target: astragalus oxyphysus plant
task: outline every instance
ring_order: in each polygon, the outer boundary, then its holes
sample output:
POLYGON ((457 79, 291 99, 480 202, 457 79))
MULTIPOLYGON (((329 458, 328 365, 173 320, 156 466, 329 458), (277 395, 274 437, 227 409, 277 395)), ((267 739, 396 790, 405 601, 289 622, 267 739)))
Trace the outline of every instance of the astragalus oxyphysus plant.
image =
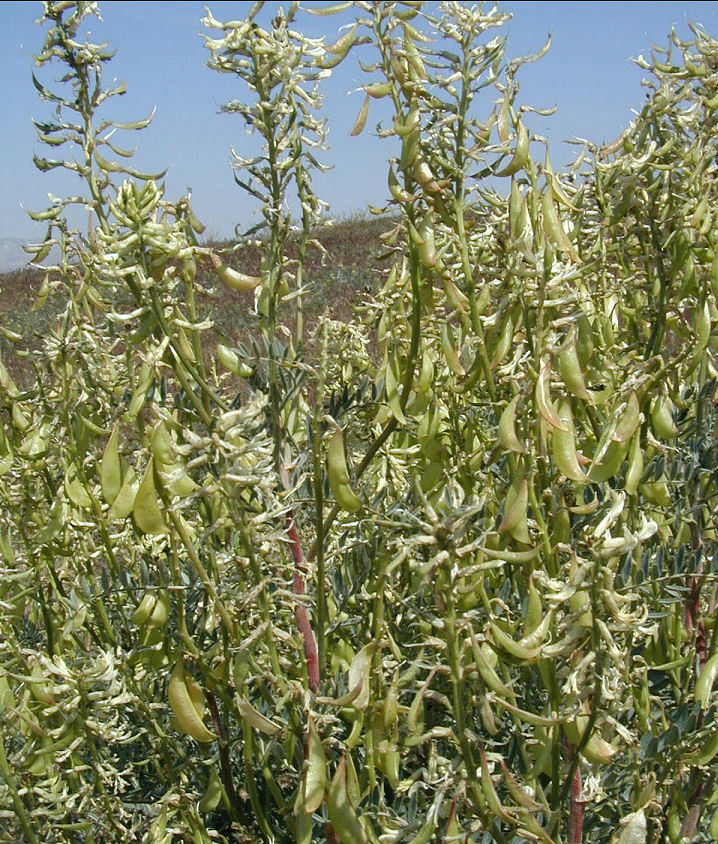
POLYGON ((14 834, 33 840, 497 841, 628 842, 708 840, 717 747, 711 707, 716 658, 713 327, 716 321, 715 190, 716 43, 700 31, 673 56, 643 64, 653 75, 647 103, 620 140, 602 150, 588 144, 569 174, 554 173, 538 121, 547 115, 520 103, 518 82, 535 56, 508 60, 502 10, 480 6, 389 2, 315 7, 320 14, 354 10, 357 19, 330 44, 303 36, 298 3, 270 17, 260 2, 240 21, 204 20, 210 67, 235 76, 241 90, 221 111, 238 116, 255 137, 231 151, 235 182, 256 201, 261 222, 222 249, 197 244, 201 228, 186 197, 170 203, 155 177, 132 170, 117 135, 148 123, 118 124, 103 116, 114 93, 101 86, 110 51, 76 35, 97 11, 94 3, 47 3, 42 22, 49 33, 37 66, 62 66, 66 75, 55 88, 37 78, 38 93, 56 110, 36 128, 55 159, 35 158, 40 169, 67 168, 79 174, 85 189, 36 215, 50 226, 37 260, 54 244, 61 254, 42 287, 66 302, 54 329, 43 337, 14 338, 36 374, 27 390, 2 369, 2 587, 0 815, 14 834), (326 139, 319 88, 338 64, 357 55, 368 77, 353 134, 365 131, 378 106, 387 154, 387 269, 350 324, 325 317, 309 333, 301 304, 313 280, 306 270, 324 208, 312 187, 326 139), (243 291, 254 331, 236 347, 216 341, 208 315, 214 284, 243 291), (244 265, 246 246, 259 244, 264 256, 258 273, 244 265), (90 212, 82 229, 76 207, 90 212))

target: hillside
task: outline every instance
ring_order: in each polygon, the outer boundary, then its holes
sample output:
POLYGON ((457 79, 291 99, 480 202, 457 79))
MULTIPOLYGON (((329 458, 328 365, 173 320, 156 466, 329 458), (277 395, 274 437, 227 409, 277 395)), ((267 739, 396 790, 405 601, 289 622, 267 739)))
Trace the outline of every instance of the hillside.
MULTIPOLYGON (((349 319, 354 305, 365 286, 376 287, 377 273, 382 266, 381 256, 386 250, 379 236, 392 226, 387 219, 357 215, 339 221, 316 232, 315 236, 327 252, 324 256, 315 248, 309 250, 304 270, 309 289, 305 302, 305 326, 309 333, 318 316, 327 310, 337 319, 349 319)), ((37 307, 37 298, 44 278, 41 271, 29 267, 0 273, 0 288, 3 304, 0 313, 3 324, 24 337, 21 345, 31 348, 35 345, 34 339, 43 335, 52 324, 61 304, 60 300, 49 296, 41 307, 37 307)), ((251 295, 237 293, 219 284, 208 260, 199 265, 196 288, 206 292, 205 304, 208 317, 214 322, 215 336, 231 342, 245 339, 255 323, 251 295)), ((241 251, 229 261, 244 272, 257 275, 261 271, 262 247, 252 244, 241 251)), ((23 359, 8 355, 10 340, 0 335, 0 349, 4 361, 15 377, 22 378, 23 359)), ((220 251, 230 247, 229 241, 208 243, 220 251)))

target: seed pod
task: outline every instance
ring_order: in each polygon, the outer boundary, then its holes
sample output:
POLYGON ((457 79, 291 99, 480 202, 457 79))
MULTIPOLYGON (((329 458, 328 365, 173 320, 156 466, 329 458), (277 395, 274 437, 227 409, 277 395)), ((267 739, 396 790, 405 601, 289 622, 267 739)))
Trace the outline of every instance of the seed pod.
POLYGON ((153 535, 161 535, 167 531, 161 510, 157 499, 155 485, 153 459, 151 458, 148 464, 143 478, 134 501, 132 512, 135 523, 141 532, 153 535))
POLYGON ((628 465, 624 487, 625 492, 632 496, 637 495, 638 487, 642 475, 644 466, 643 453, 640 443, 640 434, 637 432, 632 439, 629 452, 628 465))
POLYGON ((131 398, 128 410, 128 416, 131 421, 134 421, 142 409, 152 384, 153 378, 152 367, 144 361, 141 366, 137 384, 131 398))
POLYGON ((615 431, 612 436, 613 441, 619 443, 624 443, 629 441, 636 431, 640 422, 640 408, 636 394, 633 391, 626 404, 626 408, 617 423, 615 431))
POLYGON ((416 124, 411 124, 412 128, 406 133, 402 135, 402 143, 399 164, 399 169, 403 171, 407 171, 411 168, 418 155, 420 143, 420 127, 417 122, 416 124))
POLYGON ((407 57, 409 73, 411 81, 416 84, 426 80, 427 76, 424 64, 420 54, 414 43, 413 34, 419 35, 418 31, 405 22, 403 25, 405 34, 403 45, 407 57))
POLYGON ((403 188, 399 182, 393 169, 390 165, 388 177, 388 184, 391 195, 394 199, 403 204, 407 204, 413 202, 416 198, 416 197, 403 188))
POLYGON ((331 438, 328 449, 328 465, 330 484, 347 484, 350 480, 345 458, 343 436, 341 429, 337 429, 331 438))
POLYGON ((254 290, 262 281, 262 277, 248 275, 237 271, 230 267, 224 265, 216 254, 210 252, 210 258, 214 266, 221 281, 227 286, 234 290, 242 292, 248 292, 254 290))
POLYGON ((417 183, 428 193, 433 194, 440 193, 441 189, 441 185, 437 181, 428 163, 416 154, 413 160, 413 176, 417 183))
POLYGON ((577 210, 572 203, 561 182, 554 172, 550 161, 548 149, 547 147, 543 171, 552 193, 554 200, 568 209, 575 211, 577 210))
POLYGON ((718 753, 718 732, 714 732, 698 750, 695 754, 690 754, 686 759, 691 765, 700 766, 707 766, 718 753))
POLYGON ((280 726, 266 717, 250 704, 248 700, 237 692, 235 699, 238 711, 241 717, 249 723, 251 727, 267 735, 274 735, 281 730, 280 726))
POLYGON ((355 124, 350 133, 352 137, 360 135, 366 124, 369 109, 370 95, 367 93, 361 107, 357 118, 355 124))
POLYGON ((554 428, 552 436, 552 446, 555 463, 561 473, 566 477, 579 483, 585 483, 589 480, 579 465, 576 447, 573 421, 569 402, 564 399, 559 403, 558 417, 565 428, 564 432, 554 428))
POLYGON ((394 355, 387 356, 387 360, 384 371, 385 379, 385 391, 390 410, 398 422, 405 427, 408 424, 401 405, 401 398, 399 394, 399 387, 400 379, 399 374, 396 368, 396 360, 394 355))
POLYGON ((500 106, 497 118, 497 129, 500 142, 504 145, 509 139, 510 134, 509 119, 510 88, 508 85, 505 94, 500 106))
POLYGON ((422 454, 430 460, 439 460, 442 449, 442 444, 439 434, 439 430, 441 418, 436 400, 432 399, 420 421, 417 430, 417 436, 422 454))
POLYGON ((552 368, 551 360, 544 365, 539 374, 536 383, 535 394, 537 406, 542 417, 547 422, 556 430, 566 432, 567 428, 559 417, 551 401, 549 391, 549 381, 552 368))
POLYGON ((491 704, 488 697, 482 694, 479 705, 479 713, 483 727, 492 736, 497 736, 499 729, 495 719, 491 704))
MULTIPOLYGON (((461 314, 468 314, 470 309, 470 304, 467 297, 457 286, 452 280, 448 274, 445 274, 442 281, 446 295, 452 307, 461 314)), ((477 301, 477 309, 482 304, 477 301)), ((484 288, 487 289, 488 285, 484 288)))
POLYGON ((391 93, 392 87, 389 82, 376 82, 378 83, 373 83, 363 86, 365 91, 370 97, 378 99, 382 98, 391 93))
POLYGON ((537 648, 545 641, 549 633, 553 616, 553 612, 554 608, 552 606, 540 622, 528 635, 524 631, 524 635, 519 642, 522 647, 529 649, 537 648))
POLYGON ((705 663, 700 673, 695 685, 695 700, 700 703, 702 709, 707 709, 709 706, 713 686, 718 675, 718 654, 714 654, 705 663))
POLYGON ((594 348, 594 336, 593 327, 587 316, 581 315, 577 322, 577 329, 576 348, 579 362, 582 369, 587 366, 593 354, 594 348))
POLYGON ((546 190, 543 195, 541 203, 541 207, 544 230, 547 238, 552 245, 559 251, 567 255, 576 263, 580 263, 580 257, 574 246, 566 234, 559 216, 550 190, 546 190))
POLYGON ((323 801, 327 782, 325 753, 321 739, 318 734, 311 715, 308 715, 307 763, 303 786, 304 790, 304 805, 303 812, 311 814, 317 810, 323 801))
POLYGON ((196 491, 199 487, 188 475, 182 463, 176 461, 171 439, 164 420, 160 420, 153 430, 151 436, 151 451, 163 486, 170 494, 185 497, 196 491))
MULTIPOLYGON (((584 747, 583 754, 588 761, 595 764, 607 765, 619 750, 596 734, 592 734, 584 747)), ((590 719, 587 713, 583 712, 578 714, 574 720, 565 722, 563 728, 567 738, 575 746, 579 746, 590 719)))
POLYGON ((363 710, 368 706, 370 693, 370 672, 373 655, 376 650, 376 644, 371 642, 360 650, 353 659, 348 672, 348 685, 350 690, 354 690, 358 687, 359 691, 353 701, 354 708, 358 710, 363 710))
POLYGON ((397 722, 399 689, 394 682, 389 688, 382 707, 382 714, 384 729, 388 730, 397 722))
POLYGON ((663 394, 655 398, 651 411, 651 420, 653 429, 657 437, 664 440, 670 440, 674 438, 678 435, 678 429, 673 420, 673 405, 667 395, 663 394))
POLYGON ((334 55, 344 58, 353 44, 358 27, 356 23, 351 29, 330 45, 325 47, 326 51, 334 55))
POLYGON ((417 381, 416 388, 419 393, 427 393, 432 387, 434 379, 434 367, 432 357, 425 349, 422 355, 422 363, 420 373, 417 381))
POLYGON ((645 844, 647 833, 647 824, 644 811, 641 807, 638 811, 631 813, 622 821, 625 825, 620 836, 617 840, 616 844, 645 844))
POLYGON ((15 698, 11 687, 4 672, 0 674, 0 713, 3 713, 5 709, 8 709, 15 706, 15 698))
POLYGON ((466 373, 455 347, 454 339, 448 322, 444 322, 442 326, 441 337, 441 347, 448 366, 451 372, 459 378, 465 377, 466 373))
POLYGON ((348 484, 341 484, 333 492, 336 501, 342 509, 348 512, 356 512, 361 509, 362 505, 361 501, 348 484))
POLYGON ((678 804, 674 796, 674 799, 668 813, 666 827, 670 844, 684 844, 684 838, 682 832, 682 824, 678 804))
POLYGON ((132 617, 133 624, 138 627, 143 627, 147 622, 157 601, 156 593, 152 591, 147 591, 144 595, 140 603, 134 613, 132 617))
POLYGON ((522 454, 526 453, 526 449, 518 439, 515 428, 515 418, 517 405, 520 398, 520 394, 516 394, 503 411, 499 420, 498 429, 498 439, 501 445, 507 450, 522 454))
POLYGON ((582 372, 576 343, 577 331, 575 327, 571 331, 568 344, 564 350, 559 354, 559 370, 563 381, 570 393, 576 397, 588 402, 592 402, 592 398, 586 387, 584 377, 582 372))
POLYGON ((709 342, 711 330, 711 312, 708 300, 706 299, 702 307, 699 306, 694 317, 694 332, 696 351, 694 357, 707 348, 709 342))
POLYGON ((374 724, 376 728, 373 739, 375 766, 383 773, 392 789, 397 790, 400 780, 400 753, 398 748, 399 736, 397 723, 392 730, 391 740, 384 735, 382 716, 380 712, 375 715, 374 724))
POLYGON ((495 654, 486 643, 480 647, 472 629, 470 635, 472 651, 476 667, 481 678, 488 688, 502 698, 506 700, 515 701, 515 694, 512 689, 506 686, 499 677, 491 663, 491 658, 495 659, 495 654))
POLYGON ((489 641, 493 648, 503 651, 521 663, 532 663, 537 661, 541 655, 541 649, 535 646, 529 647, 519 642, 517 642, 494 621, 490 621, 489 625, 490 635, 489 641))
POLYGON ((502 757, 500 763, 503 775, 509 794, 517 804, 531 811, 538 811, 546 808, 534 800, 528 790, 520 786, 511 774, 502 757))
POLYGON ((527 605, 526 615, 524 623, 523 632, 524 638, 530 635, 537 629, 541 622, 543 617, 543 609, 541 596, 535 585, 532 576, 529 579, 527 605))
POLYGON ((509 229, 512 241, 517 241, 522 240, 525 231, 531 224, 526 201, 515 179, 512 183, 509 202, 509 229))
POLYGON ((528 482, 525 476, 519 482, 518 490, 512 495, 513 483, 507 493, 504 517, 498 529, 500 533, 508 532, 512 533, 519 528, 520 524, 526 521, 528 500, 528 482))
POLYGON ((599 461, 593 463, 588 474, 592 482, 597 483, 602 483, 613 477, 618 473, 627 454, 629 442, 625 441, 618 442, 612 439, 599 461))
POLYGON ((328 449, 328 476, 331 490, 337 502, 344 509, 350 512, 354 512, 361 508, 361 502, 349 485, 349 475, 345 457, 343 437, 341 429, 337 428, 330 441, 328 449))
POLYGON ((507 314, 502 326, 501 332, 492 356, 491 369, 496 368, 504 359, 510 350, 514 334, 514 326, 511 314, 507 314))
MULTIPOLYGON (((709 284, 714 297, 718 298, 718 249, 713 256, 709 273, 709 284)), ((0 386, 2 383, 0 380, 0 386)))
POLYGON ((407 844, 427 844, 432 840, 436 826, 438 807, 433 804, 428 813, 424 823, 417 833, 407 844))
POLYGON ((343 755, 329 787, 327 801, 327 809, 330 822, 341 844, 368 844, 368 838, 352 806, 347 793, 346 772, 346 761, 343 755))
POLYGON ((139 483, 134 468, 130 466, 127 466, 120 489, 108 512, 108 519, 112 520, 119 519, 124 519, 132 513, 137 494, 139 487, 139 483))
POLYGON ((103 453, 100 470, 101 489, 106 502, 111 506, 118 495, 122 485, 120 457, 118 448, 119 432, 118 422, 114 427, 103 453))
POLYGON ((87 490, 77 474, 77 467, 74 465, 70 465, 65 473, 64 486, 65 492, 68 498, 76 507, 83 508, 89 508, 92 502, 87 490))
POLYGON ((418 233, 424 242, 419 247, 419 256, 421 264, 430 269, 435 267, 436 263, 436 250, 434 232, 434 218, 432 210, 427 210, 419 225, 418 233))
POLYGON ((217 357, 222 366, 230 372, 241 377, 246 378, 250 377, 253 373, 253 369, 233 351, 223 344, 218 343, 217 348, 217 357))
POLYGON ((158 629, 164 626, 167 622, 169 616, 170 604, 170 597, 167 589, 160 589, 156 595, 156 599, 153 605, 147 621, 147 627, 150 629, 158 629))
POLYGON ((527 131, 519 117, 517 131, 517 141, 515 150, 511 159, 507 165, 495 174, 495 176, 502 177, 512 175, 525 167, 529 159, 529 137, 527 131))
POLYGON ((196 701, 191 698, 185 676, 181 657, 176 664, 170 679, 168 693, 170 706, 173 712, 178 728, 199 742, 211 742, 217 737, 209 731, 202 720, 202 715, 196 701))
POLYGON ((150 447, 155 463, 160 467, 171 465, 175 462, 174 454, 168 430, 164 420, 160 420, 152 431, 150 438, 150 447))
POLYGON ((346 781, 348 798, 352 806, 356 808, 360 803, 362 794, 356 769, 353 761, 351 752, 347 752, 345 757, 346 759, 346 781))
POLYGON ((222 787, 221 782, 215 768, 211 767, 209 775, 208 782, 203 795, 198 803, 198 811, 202 814, 206 814, 214 810, 218 805, 222 796, 222 787))
POLYGON ((425 241, 423 237, 419 232, 410 219, 407 218, 406 222, 409 233, 410 240, 415 246, 419 247, 424 245, 425 241))
POLYGON ((513 822, 514 820, 501 804, 490 774, 486 757, 484 750, 480 748, 481 770, 481 787, 487 807, 492 814, 503 822, 513 822))

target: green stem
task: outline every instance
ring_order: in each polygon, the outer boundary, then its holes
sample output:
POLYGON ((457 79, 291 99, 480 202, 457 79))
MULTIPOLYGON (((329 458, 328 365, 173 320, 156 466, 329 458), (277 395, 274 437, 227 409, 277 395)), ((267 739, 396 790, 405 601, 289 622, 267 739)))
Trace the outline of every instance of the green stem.
POLYGON ((236 632, 236 628, 216 590, 215 586, 209 577, 196 551, 195 544, 190 536, 185 524, 179 515, 170 509, 163 493, 160 493, 163 498, 165 510, 182 542, 189 558, 196 572, 208 593, 211 597, 228 633, 233 636, 236 632))
POLYGON ((0 733, 0 774, 8 787, 15 811, 18 818, 26 840, 30 844, 36 844, 37 840, 29 821, 24 805, 18 793, 14 778, 6 757, 3 739, 0 733))

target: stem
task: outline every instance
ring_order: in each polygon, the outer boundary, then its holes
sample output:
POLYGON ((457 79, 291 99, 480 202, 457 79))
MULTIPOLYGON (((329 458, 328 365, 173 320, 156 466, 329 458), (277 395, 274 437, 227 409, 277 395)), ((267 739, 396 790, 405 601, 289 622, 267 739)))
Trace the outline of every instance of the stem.
MULTIPOLYGON (((263 620, 267 625, 267 631, 265 636, 269 650, 273 673, 278 682, 282 682, 285 675, 280 666, 276 643, 272 632, 273 628, 272 613, 266 592, 266 588, 263 587, 260 592, 260 604, 263 620)), ((255 554, 250 535, 244 520, 240 524, 240 535, 250 562, 250 566, 257 585, 262 584, 262 573, 255 554)))
MULTIPOLYGON (((304 649, 310 688, 315 692, 320 686, 320 662, 318 654, 316 641, 312 630, 306 606, 298 601, 296 606, 295 613, 297 624, 302 635, 304 644, 304 649)), ((286 515, 287 529, 295 565, 293 584, 294 595, 300 596, 304 595, 305 585, 306 563, 299 538, 295 527, 293 510, 289 510, 286 515)))
POLYGON ((454 556, 450 554, 444 568, 437 573, 440 579, 439 591, 445 598, 445 638, 452 683, 452 705, 456 726, 456 732, 463 760, 463 766, 468 778, 473 800, 486 828, 497 842, 504 843, 505 839, 500 827, 488 812, 484 796, 476 774, 477 768, 470 743, 467 736, 465 715, 468 710, 463 699, 463 693, 466 687, 462 679, 462 671, 460 661, 460 646, 458 642, 458 627, 455 603, 451 580, 451 569, 456 563, 454 556))
POLYGON ((582 838, 584 814, 584 805, 581 799, 581 780, 580 771, 577 766, 572 779, 571 792, 571 797, 568 844, 582 844, 582 838))
POLYGON ((205 588, 211 597, 228 633, 233 636, 236 632, 236 628, 216 590, 216 589, 198 555, 194 545, 185 525, 180 516, 168 507, 163 493, 161 493, 167 513, 185 548, 195 570, 205 588))
POLYGON ((253 741, 252 728, 247 719, 242 719, 243 740, 243 749, 245 780, 255 820, 260 829, 263 838, 269 842, 273 842, 274 838, 260 804, 257 786, 257 779, 253 767, 253 741))
POLYGON ((321 422, 325 388, 325 375, 327 368, 328 326, 325 322, 322 343, 322 355, 312 423, 312 436, 313 484, 316 537, 314 547, 316 554, 317 628, 319 670, 320 682, 324 674, 326 661, 326 650, 325 633, 327 616, 326 599, 326 579, 324 549, 324 523, 323 519, 324 503, 323 474, 321 440, 322 433, 321 422))
POLYGON ((214 695, 208 692, 206 696, 208 706, 218 738, 217 742, 220 766, 220 776, 231 807, 237 821, 247 826, 251 823, 245 811, 234 787, 228 749, 226 734, 217 703, 214 695))
POLYGON ((22 828, 26 841, 30 844, 36 844, 37 840, 31 826, 22 801, 18 793, 13 775, 7 760, 2 735, 0 735, 0 773, 8 788, 14 807, 22 828))

